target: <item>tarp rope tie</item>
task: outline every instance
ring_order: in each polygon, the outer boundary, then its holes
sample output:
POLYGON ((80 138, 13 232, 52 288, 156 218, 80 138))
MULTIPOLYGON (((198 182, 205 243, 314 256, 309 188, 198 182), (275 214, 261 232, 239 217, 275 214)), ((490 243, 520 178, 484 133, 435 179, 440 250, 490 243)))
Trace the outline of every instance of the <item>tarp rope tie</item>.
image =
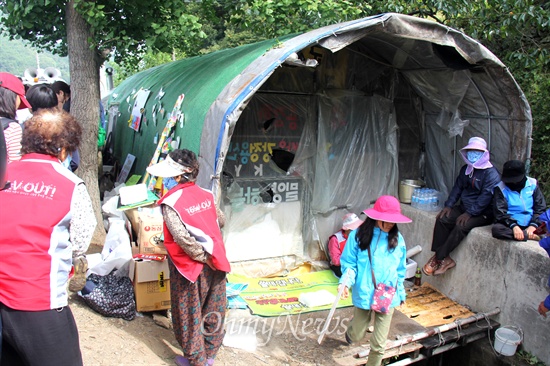
MULTIPOLYGON (((488 339, 491 346, 491 348, 493 352, 496 357, 500 357, 501 355, 497 353, 494 347, 493 341, 491 339, 491 335, 490 333, 493 327, 491 326, 489 317, 485 314, 484 313, 484 318, 487 324, 487 327, 488 339)), ((477 327, 477 323, 476 321, 476 325, 477 327)))
POLYGON ((456 326, 457 338, 458 341, 461 337, 461 325, 459 321, 457 319, 455 322, 456 326))
POLYGON ((438 346, 439 347, 445 344, 445 340, 442 334, 441 329, 437 328, 436 329, 436 333, 438 336, 439 341, 438 346))

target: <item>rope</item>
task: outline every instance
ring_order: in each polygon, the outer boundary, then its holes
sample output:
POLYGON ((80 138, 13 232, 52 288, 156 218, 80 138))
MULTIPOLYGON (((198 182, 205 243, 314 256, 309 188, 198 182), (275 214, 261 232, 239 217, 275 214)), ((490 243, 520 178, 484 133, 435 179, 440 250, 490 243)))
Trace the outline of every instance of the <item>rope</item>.
POLYGON ((439 347, 445 344, 445 340, 442 334, 441 329, 437 328, 436 329, 436 333, 438 336, 439 342, 437 347, 439 347))
POLYGON ((457 338, 458 341, 461 337, 461 325, 459 321, 457 319, 455 322, 456 326, 457 338))
MULTIPOLYGON (((491 335, 490 334, 493 327, 491 326, 489 317, 485 314, 484 313, 484 318, 487 324, 487 330, 489 342, 492 350, 494 354, 497 358, 502 357, 502 355, 498 353, 494 347, 494 343, 491 339, 491 335)), ((476 326, 478 326, 477 323, 476 321, 476 326)))

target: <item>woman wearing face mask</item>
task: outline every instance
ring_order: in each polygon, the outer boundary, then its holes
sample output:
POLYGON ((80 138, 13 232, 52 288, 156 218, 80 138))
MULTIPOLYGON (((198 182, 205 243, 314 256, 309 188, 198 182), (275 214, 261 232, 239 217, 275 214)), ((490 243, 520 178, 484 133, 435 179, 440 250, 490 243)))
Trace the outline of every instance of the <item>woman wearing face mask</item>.
POLYGON ((196 185, 195 181, 199 171, 199 166, 195 153, 185 149, 173 151, 160 163, 147 168, 149 174, 163 178, 163 183, 169 191, 158 202, 162 209, 164 221, 164 243, 169 255, 170 281, 173 326, 176 338, 183 350, 184 356, 177 356, 175 361, 178 366, 212 365, 217 352, 223 342, 226 301, 226 273, 230 272, 230 266, 226 256, 220 228, 224 223, 223 213, 215 207, 213 193, 196 185))
POLYGON ((437 215, 433 233, 433 237, 431 249, 435 253, 423 267, 423 272, 427 275, 439 275, 456 266, 456 262, 450 257, 450 253, 455 249, 473 228, 491 224, 493 220, 492 203, 494 187, 500 182, 500 174, 490 161, 490 156, 485 139, 478 137, 471 137, 467 145, 459 151, 466 164, 461 169, 447 200, 444 204, 444 208, 437 215))
POLYGON ((546 210, 546 203, 543 195, 535 179, 526 176, 524 163, 517 160, 511 160, 504 163, 501 181, 495 190, 493 204, 495 223, 492 228, 492 236, 499 239, 509 240, 526 241, 527 239, 536 240, 540 239, 534 232, 541 223, 539 216, 546 210))

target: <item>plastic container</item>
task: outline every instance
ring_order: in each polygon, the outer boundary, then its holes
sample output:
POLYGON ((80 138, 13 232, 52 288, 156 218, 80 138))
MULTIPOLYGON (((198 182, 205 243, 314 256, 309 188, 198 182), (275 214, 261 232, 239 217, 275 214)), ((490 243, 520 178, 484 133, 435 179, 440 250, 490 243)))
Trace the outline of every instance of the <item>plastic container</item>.
POLYGON ((413 190, 411 201, 411 207, 424 211, 435 212, 439 211, 442 207, 442 193, 432 188, 422 188, 418 187, 413 190))
POLYGON ((513 356, 516 352, 517 346, 522 342, 523 334, 520 328, 512 326, 505 326, 497 329, 495 333, 495 338, 494 347, 496 352, 504 356, 513 356))
POLYGON ((417 262, 409 258, 407 258, 406 261, 406 274, 405 278, 412 278, 415 276, 416 270, 416 269, 418 266, 417 262))
POLYGON ((406 254, 406 258, 409 258, 421 252, 422 251, 422 247, 421 245, 417 245, 407 250, 406 254))
POLYGON ((398 194, 399 192, 399 198, 402 203, 411 203, 411 200, 413 192, 415 188, 423 187, 426 184, 421 180, 417 180, 407 179, 401 181, 399 187, 398 194))

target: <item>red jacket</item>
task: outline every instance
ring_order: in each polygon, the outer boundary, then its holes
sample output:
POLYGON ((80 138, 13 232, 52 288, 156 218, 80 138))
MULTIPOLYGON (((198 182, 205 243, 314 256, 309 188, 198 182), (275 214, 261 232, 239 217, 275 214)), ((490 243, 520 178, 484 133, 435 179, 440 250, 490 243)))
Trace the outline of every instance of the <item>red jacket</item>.
MULTIPOLYGON (((194 236, 197 240, 212 257, 212 261, 216 269, 226 272, 230 272, 230 265, 227 259, 221 232, 218 223, 216 210, 212 193, 192 183, 186 183, 177 186, 160 199, 158 203, 167 205, 174 209, 179 215, 181 220, 190 234, 194 236)), ((195 282, 203 268, 204 263, 192 260, 174 240, 172 235, 164 223, 164 244, 172 261, 180 273, 191 282, 195 282)))
POLYGON ((62 166, 57 158, 41 154, 26 154, 18 161, 8 164, 8 177, 11 182, 11 187, 0 192, 0 302, 13 309, 28 311, 39 311, 59 308, 67 305, 67 292, 66 287, 72 264, 72 248, 69 238, 69 225, 72 215, 70 211, 72 197, 77 185, 83 182, 78 177, 62 166))

